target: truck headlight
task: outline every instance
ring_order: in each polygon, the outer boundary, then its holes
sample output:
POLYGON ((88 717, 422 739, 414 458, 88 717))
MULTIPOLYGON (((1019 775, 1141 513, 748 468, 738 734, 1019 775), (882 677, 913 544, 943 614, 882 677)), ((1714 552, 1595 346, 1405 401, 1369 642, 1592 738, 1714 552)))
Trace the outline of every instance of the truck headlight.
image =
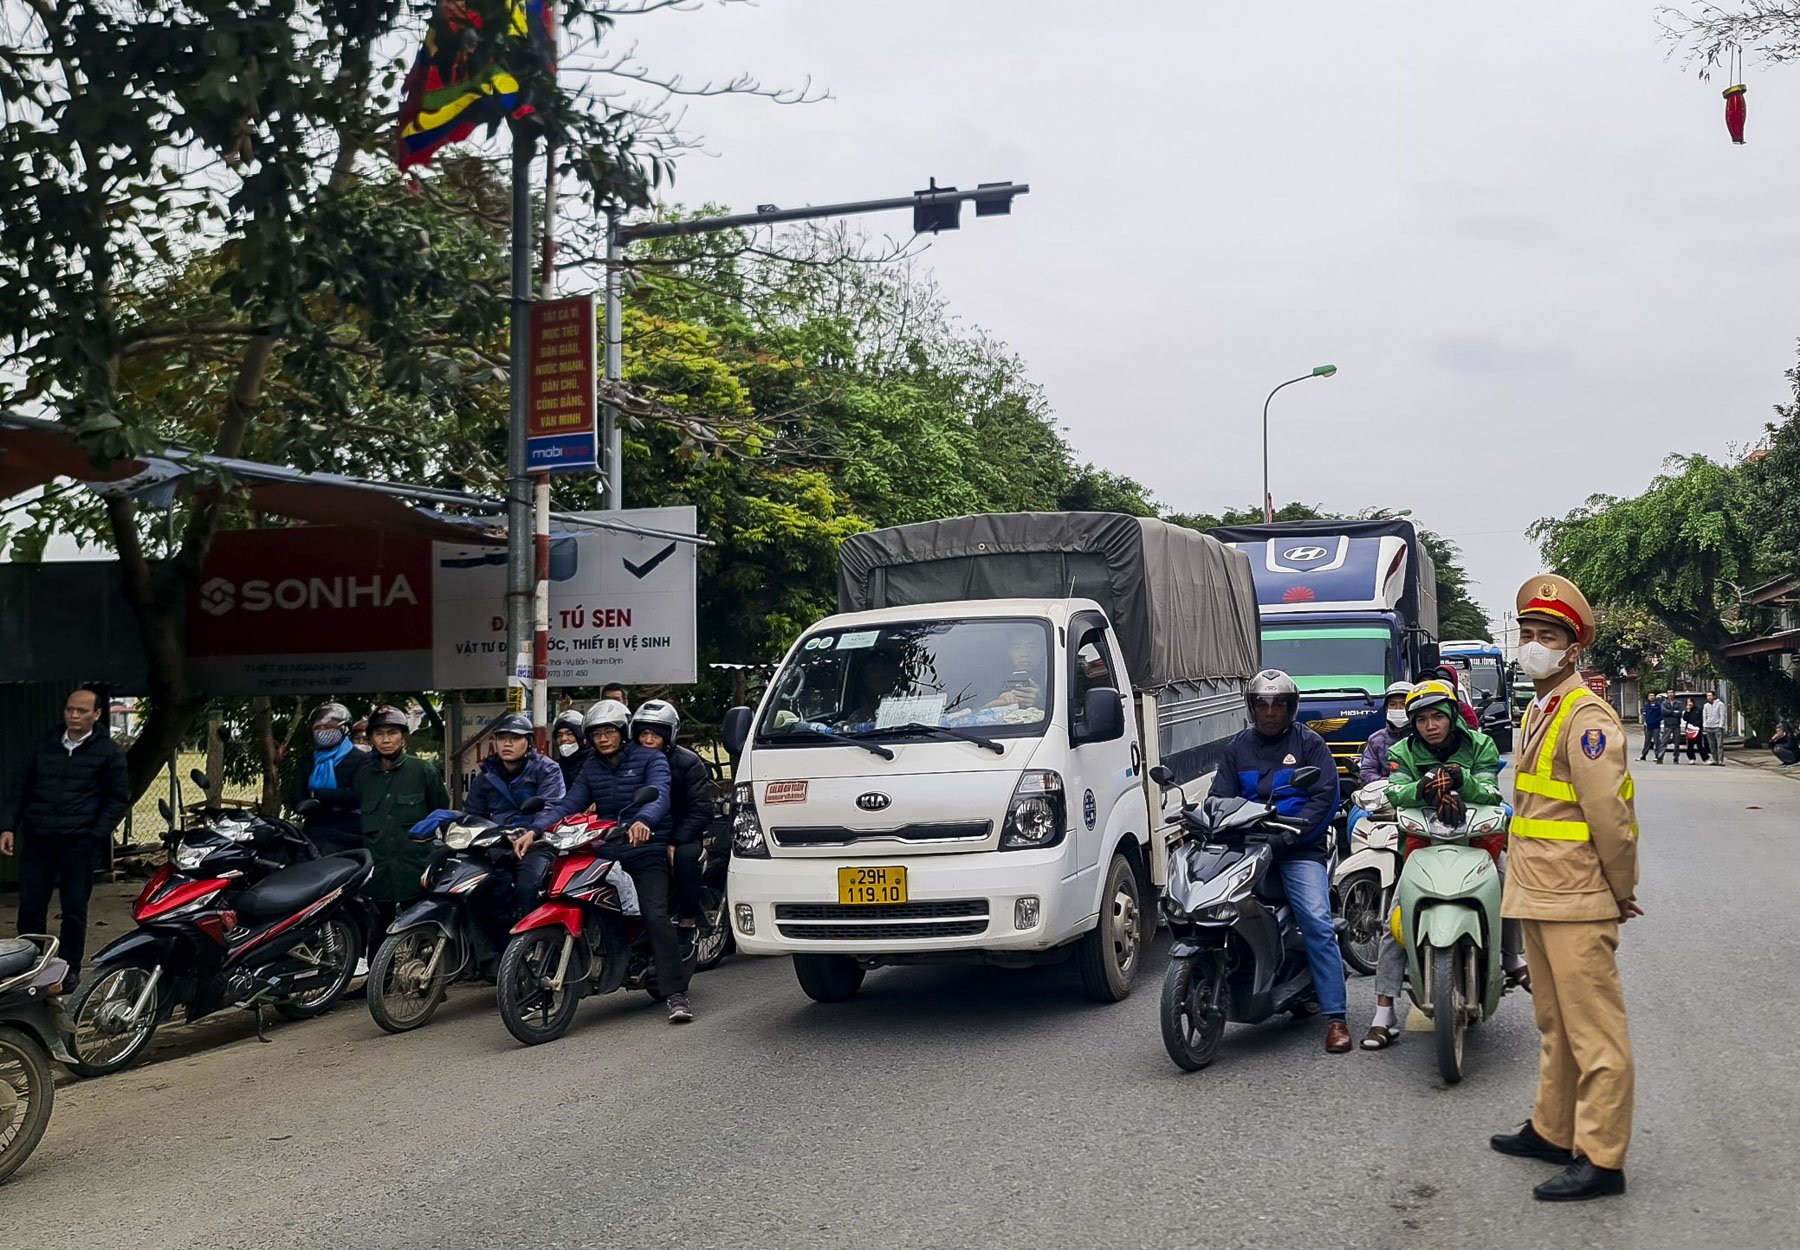
POLYGON ((760 823, 754 800, 753 786, 747 783, 738 783, 734 789, 734 810, 732 822, 732 855, 743 858, 769 858, 769 849, 767 839, 760 823))
POLYGON ((1017 784, 1004 825, 998 849, 1037 849, 1055 845, 1064 837, 1066 823, 1062 779, 1057 772, 1046 770, 1026 770, 1017 784))

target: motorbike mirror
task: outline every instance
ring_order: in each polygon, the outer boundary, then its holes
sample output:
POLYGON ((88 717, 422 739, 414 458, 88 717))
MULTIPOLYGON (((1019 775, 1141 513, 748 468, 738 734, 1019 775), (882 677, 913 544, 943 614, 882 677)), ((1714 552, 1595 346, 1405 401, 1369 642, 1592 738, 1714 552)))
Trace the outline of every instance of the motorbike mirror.
POLYGON ((1151 768, 1148 775, 1158 786, 1165 790, 1175 788, 1175 782, 1173 776, 1166 766, 1159 764, 1151 768))
POLYGON ((171 809, 167 800, 163 798, 159 798, 157 803, 159 812, 165 822, 169 822, 173 819, 171 809))
POLYGON ((203 771, 197 768, 190 771, 190 779, 204 792, 210 793, 212 787, 208 775, 203 771))
POLYGON ((1310 787, 1322 774, 1321 769, 1315 766, 1308 766, 1299 769, 1292 775, 1291 784, 1298 788, 1310 787))
POLYGON ((632 796, 631 805, 635 807, 641 807, 654 802, 658 799, 660 793, 655 787, 646 785, 638 789, 632 796))
POLYGON ((519 810, 522 814, 531 815, 542 811, 547 806, 542 796, 531 796, 522 803, 519 810))
POLYGON ((317 799, 307 798, 298 803, 294 809, 297 815, 309 816, 321 810, 322 805, 317 799))

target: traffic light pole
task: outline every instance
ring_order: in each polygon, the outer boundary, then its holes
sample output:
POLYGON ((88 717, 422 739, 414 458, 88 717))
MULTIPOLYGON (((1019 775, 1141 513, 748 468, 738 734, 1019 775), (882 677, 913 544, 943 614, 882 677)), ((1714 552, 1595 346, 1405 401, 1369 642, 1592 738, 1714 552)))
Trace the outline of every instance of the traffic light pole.
POLYGON ((621 289, 623 251, 632 241, 692 236, 783 223, 913 209, 915 234, 960 228, 960 205, 974 202, 977 216, 1009 215, 1013 197, 1029 193, 1029 184, 991 183, 967 191, 937 187, 933 178, 931 187, 906 196, 785 209, 771 208, 750 212, 674 222, 619 223, 616 209, 607 213, 605 313, 605 375, 608 385, 601 411, 601 440, 604 500, 606 508, 624 508, 621 443, 616 408, 608 401, 622 375, 621 289))

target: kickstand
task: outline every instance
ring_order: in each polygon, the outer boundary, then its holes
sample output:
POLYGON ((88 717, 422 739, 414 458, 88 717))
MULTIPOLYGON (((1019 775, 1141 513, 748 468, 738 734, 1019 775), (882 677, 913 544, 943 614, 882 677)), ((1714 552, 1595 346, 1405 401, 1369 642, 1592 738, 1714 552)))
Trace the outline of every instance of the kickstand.
POLYGON ((254 1015, 257 1037, 260 1042, 269 1043, 273 1040, 266 1034, 265 1005, 259 1002, 254 1008, 254 1015))

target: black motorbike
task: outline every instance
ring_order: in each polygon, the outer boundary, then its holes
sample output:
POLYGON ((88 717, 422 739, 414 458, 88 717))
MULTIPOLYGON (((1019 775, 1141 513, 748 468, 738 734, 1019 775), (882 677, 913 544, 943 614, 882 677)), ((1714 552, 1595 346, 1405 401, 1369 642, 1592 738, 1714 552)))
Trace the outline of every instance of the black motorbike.
MULTIPOLYGON (((373 927, 373 909, 360 892, 373 872, 370 857, 362 850, 320 858, 293 826, 245 810, 216 805, 206 807, 193 827, 169 833, 170 860, 149 880, 133 906, 138 928, 106 946, 68 1005, 71 1033, 65 1065, 78 1076, 95 1077, 124 1069, 147 1049, 157 1027, 183 1006, 188 1023, 230 1005, 255 1011, 261 1037, 264 1007, 288 1019, 310 1019, 331 1010, 347 990, 373 927)), ((193 777, 206 790, 203 773, 193 777)))
POLYGON ((58 942, 49 936, 32 935, 0 940, 0 1181, 4 1181, 30 1156, 45 1132, 53 1108, 54 1094, 51 1055, 67 1058, 63 1040, 67 1025, 57 999, 69 965, 56 955, 58 942))
MULTIPOLYGON (((1283 838, 1300 832, 1282 821, 1274 806, 1240 798, 1208 798, 1203 806, 1184 805, 1181 818, 1184 837, 1172 849, 1162 910, 1174 936, 1161 1004, 1161 1031, 1168 1054, 1183 1070, 1198 1071, 1213 1062, 1226 1022, 1261 1023, 1283 1012, 1311 1014, 1314 988, 1303 937, 1274 868, 1275 858, 1269 837, 1283 838)), ((1292 784, 1303 789, 1318 779, 1318 768, 1297 769, 1292 784)), ((1159 766, 1150 775, 1162 786, 1172 785, 1170 775, 1159 766)))
MULTIPOLYGON (((511 840, 525 830, 511 829, 482 818, 461 814, 437 824, 434 835, 437 843, 422 879, 426 894, 396 915, 370 965, 366 996, 372 1018, 385 1032, 398 1033, 421 1027, 431 1019, 455 982, 491 979, 501 953, 485 933, 478 916, 484 907, 510 921, 513 902, 511 877, 518 864, 511 840)), ((534 796, 523 803, 522 814, 531 815, 544 809, 544 799, 534 796)))

